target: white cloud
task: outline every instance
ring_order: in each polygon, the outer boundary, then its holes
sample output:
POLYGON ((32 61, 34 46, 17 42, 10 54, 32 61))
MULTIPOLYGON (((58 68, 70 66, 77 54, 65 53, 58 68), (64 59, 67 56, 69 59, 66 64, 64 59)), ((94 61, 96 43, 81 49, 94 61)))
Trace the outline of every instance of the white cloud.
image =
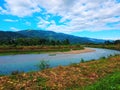
POLYGON ((41 28, 42 28, 59 32, 66 32, 64 33, 76 32, 86 30, 92 31, 105 30, 120 30, 119 28, 120 28, 119 23, 117 26, 115 25, 112 27, 106 24, 109 23, 120 22, 120 4, 115 0, 77 0, 14 0, 16 1, 10 0, 5 0, 6 2, 5 6, 6 8, 6 12, 4 9, 0 8, 0 12, 3 13, 7 13, 21 17, 32 15, 34 13, 39 12, 41 11, 40 7, 45 9, 47 11, 43 13, 47 15, 46 18, 39 18, 39 23, 36 25, 41 28), (60 25, 53 23, 51 22, 53 21, 48 21, 49 16, 50 18, 49 14, 60 16, 63 18, 60 21, 60 23, 64 23, 67 25, 60 25), (64 22, 68 20, 70 21, 66 23, 64 22), (118 15, 119 17, 117 17, 118 15))
POLYGON ((40 12, 40 7, 39 9, 37 2, 36 4, 35 0, 13 0, 15 1, 11 0, 5 0, 6 4, 4 5, 6 9, 6 10, 1 9, 1 11, 2 13, 14 15, 20 17, 29 16, 36 12, 40 12))
POLYGON ((120 40, 120 37, 115 37, 111 38, 102 38, 100 39, 107 40, 120 40))
POLYGON ((119 30, 120 26, 115 27, 111 27, 106 23, 111 23, 120 22, 120 17, 116 17, 116 16, 120 16, 120 11, 119 13, 120 7, 120 3, 117 3, 116 0, 83 0, 51 0, 51 2, 48 1, 50 0, 46 0, 46 2, 45 2, 42 0, 38 0, 39 4, 40 2, 40 6, 41 6, 47 10, 47 13, 52 13, 50 14, 62 16, 62 20, 61 18, 60 22, 63 22, 67 20, 70 20, 70 22, 68 22, 66 26, 64 25, 58 25, 54 24, 49 26, 47 29, 59 32, 66 32, 64 33, 76 32, 86 30, 92 31, 109 30, 119 30))
POLYGON ((6 22, 18 22, 18 20, 6 19, 3 20, 6 22))
POLYGON ((14 27, 11 27, 10 30, 15 31, 19 31, 19 29, 14 27))
POLYGON ((6 9, 5 11, 1 6, 0 9, 0 14, 2 14, 6 13, 6 9))
POLYGON ((49 21, 42 19, 44 18, 38 17, 37 17, 39 21, 37 24, 38 27, 43 29, 47 28, 47 26, 51 23, 49 21))

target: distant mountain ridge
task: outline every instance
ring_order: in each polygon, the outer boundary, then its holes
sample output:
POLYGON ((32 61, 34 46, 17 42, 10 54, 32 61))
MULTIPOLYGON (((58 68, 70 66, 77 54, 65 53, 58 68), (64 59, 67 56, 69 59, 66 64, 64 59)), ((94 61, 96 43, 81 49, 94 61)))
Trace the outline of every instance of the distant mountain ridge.
POLYGON ((26 38, 26 36, 16 32, 8 31, 0 31, 0 40, 3 39, 8 39, 19 38, 23 37, 21 38, 26 38))
POLYGON ((62 33, 58 33, 51 31, 36 30, 22 30, 20 31, 13 32, 11 31, 6 31, 6 32, 4 31, 0 31, 0 39, 13 38, 42 38, 54 40, 61 40, 70 39, 68 40, 72 43, 102 43, 106 40, 96 39, 84 37, 80 37, 72 35, 62 33))

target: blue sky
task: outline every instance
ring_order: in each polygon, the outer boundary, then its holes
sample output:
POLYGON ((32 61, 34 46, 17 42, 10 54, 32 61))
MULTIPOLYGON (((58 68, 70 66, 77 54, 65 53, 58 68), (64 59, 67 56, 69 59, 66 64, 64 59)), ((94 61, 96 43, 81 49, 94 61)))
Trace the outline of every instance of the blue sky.
POLYGON ((87 37, 103 39, 111 39, 115 40, 116 39, 120 39, 120 0, 73 0, 13 0, 0 0, 0 30, 5 31, 16 31, 29 29, 40 30, 47 30, 52 31, 65 33, 83 37, 87 37))

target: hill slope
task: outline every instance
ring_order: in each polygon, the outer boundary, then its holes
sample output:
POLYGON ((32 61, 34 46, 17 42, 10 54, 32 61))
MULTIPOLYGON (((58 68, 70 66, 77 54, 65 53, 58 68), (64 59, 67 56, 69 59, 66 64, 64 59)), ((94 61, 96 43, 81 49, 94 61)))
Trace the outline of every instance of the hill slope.
POLYGON ((7 32, 3 31, 0 31, 0 40, 7 39, 22 38, 25 38, 26 36, 16 32, 6 31, 7 32))
POLYGON ((24 30, 15 32, 8 31, 10 32, 0 31, 0 39, 8 39, 12 38, 10 39, 17 38, 41 38, 50 39, 57 40, 61 40, 70 39, 68 40, 72 43, 103 43, 104 41, 105 40, 95 39, 83 37, 80 37, 66 34, 62 33, 58 33, 51 31, 36 30, 24 30))
POLYGON ((28 37, 33 37, 31 38, 36 37, 41 38, 52 39, 61 40, 70 39, 68 40, 72 43, 103 43, 104 41, 105 40, 95 39, 84 37, 80 37, 66 34, 62 33, 58 33, 51 31, 36 30, 25 30, 17 32, 28 37))

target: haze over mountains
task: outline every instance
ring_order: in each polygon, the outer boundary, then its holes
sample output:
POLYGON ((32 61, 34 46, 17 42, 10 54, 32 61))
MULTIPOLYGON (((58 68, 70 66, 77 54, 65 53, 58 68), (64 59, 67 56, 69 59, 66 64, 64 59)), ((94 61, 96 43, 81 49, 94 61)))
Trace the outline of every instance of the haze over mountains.
POLYGON ((72 43, 103 43, 106 41, 101 39, 96 39, 85 37, 80 37, 72 35, 62 33, 58 33, 51 31, 36 30, 22 30, 20 31, 13 32, 11 31, 0 31, 0 39, 8 39, 23 38, 41 38, 53 40, 59 40, 62 41, 60 40, 70 39, 68 40, 72 43))

